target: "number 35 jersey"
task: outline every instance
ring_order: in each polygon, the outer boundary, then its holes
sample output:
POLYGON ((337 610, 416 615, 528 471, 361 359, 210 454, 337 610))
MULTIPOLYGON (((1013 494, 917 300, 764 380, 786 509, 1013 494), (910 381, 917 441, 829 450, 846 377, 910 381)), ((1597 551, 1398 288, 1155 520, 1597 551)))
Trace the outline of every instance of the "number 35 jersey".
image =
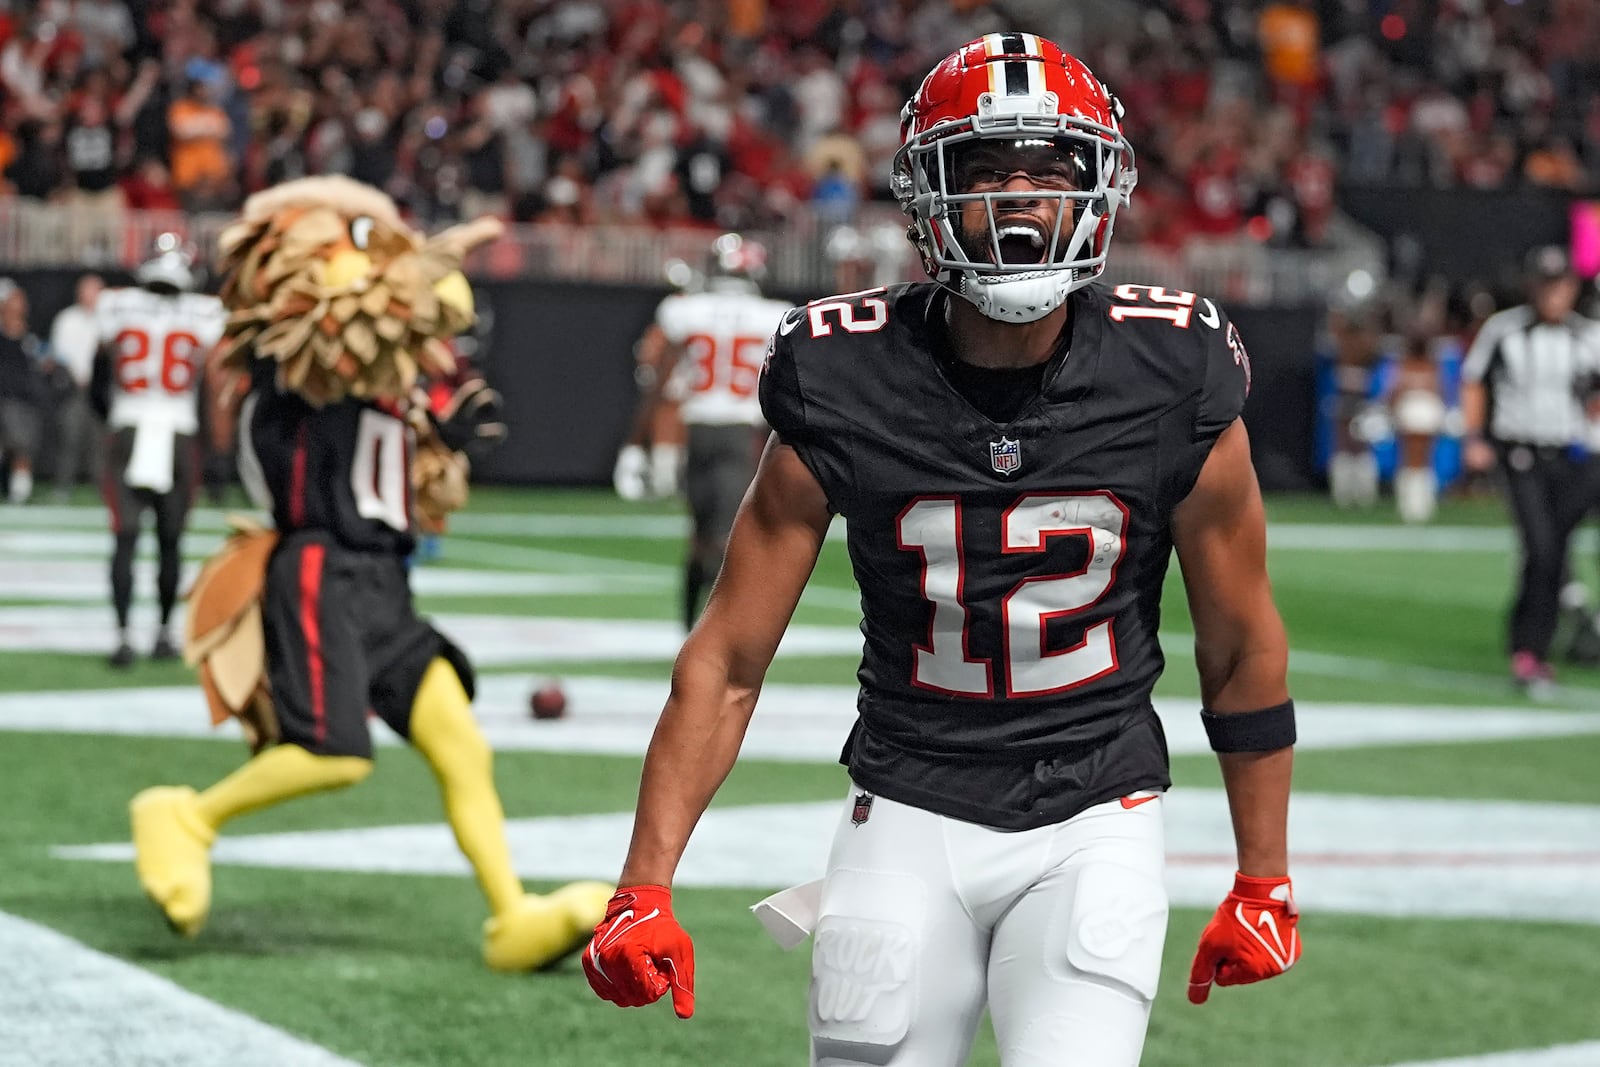
POLYGON ((206 352, 220 340, 225 323, 225 309, 216 297, 195 293, 160 294, 140 288, 115 288, 104 291, 96 303, 95 318, 101 342, 110 346, 114 370, 108 422, 112 428, 134 427, 149 419, 171 424, 176 433, 195 434, 198 416, 196 390, 206 352))
POLYGON ((784 317, 763 370, 760 395, 765 419, 808 466, 847 525, 847 544, 862 602, 864 642, 857 721, 841 757, 861 787, 950 816, 1011 830, 1059 822, 1096 803, 1170 783, 1164 738, 1150 696, 1164 663, 1157 637, 1173 510, 1190 491, 1217 436, 1240 414, 1248 388, 1250 363, 1236 331, 1213 302, 1189 293, 1146 286, 1086 286, 1073 293, 1070 336, 1046 365, 1039 389, 1008 423, 994 423, 953 387, 941 366, 950 359, 942 289, 924 282, 815 302, 784 317))
POLYGON ((415 435, 402 417, 371 403, 349 399, 316 408, 297 395, 277 388, 275 362, 258 359, 252 365, 252 388, 240 407, 239 470, 242 481, 256 505, 270 510, 279 532, 319 531, 346 549, 409 555, 415 543, 411 520, 410 467, 415 435))
POLYGON ((673 373, 672 390, 681 401, 680 414, 686 423, 698 425, 746 425, 760 423, 757 382, 762 359, 770 337, 790 304, 763 298, 755 289, 735 280, 714 280, 709 291, 669 295, 658 307, 657 322, 668 341, 682 349, 684 356, 673 373))

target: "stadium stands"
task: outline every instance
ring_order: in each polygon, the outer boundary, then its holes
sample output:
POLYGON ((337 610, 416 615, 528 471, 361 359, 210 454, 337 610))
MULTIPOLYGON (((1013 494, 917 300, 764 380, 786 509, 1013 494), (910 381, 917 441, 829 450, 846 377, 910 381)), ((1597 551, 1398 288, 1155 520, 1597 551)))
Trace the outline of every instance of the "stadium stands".
POLYGON ((1600 8, 1583 0, 1509 4, 1465 0, 1358 6, 1337 1, 1176 0, 1121 6, 1129 32, 1115 33, 1053 5, 969 0, 685 4, 651 0, 561 0, 269 3, 192 0, 147 5, 105 0, 46 0, 0 13, 0 159, 6 196, 73 203, 110 228, 122 208, 230 209, 249 191, 303 173, 344 172, 387 189, 426 222, 490 211, 521 221, 617 222, 755 229, 781 225, 807 210, 830 222, 850 221, 864 201, 883 198, 898 131, 896 111, 928 64, 959 42, 1030 16, 1088 58, 1127 103, 1129 133, 1140 152, 1141 196, 1125 235, 1167 245, 1239 235, 1283 246, 1327 241, 1334 179, 1436 186, 1594 188, 1600 168, 1600 8))

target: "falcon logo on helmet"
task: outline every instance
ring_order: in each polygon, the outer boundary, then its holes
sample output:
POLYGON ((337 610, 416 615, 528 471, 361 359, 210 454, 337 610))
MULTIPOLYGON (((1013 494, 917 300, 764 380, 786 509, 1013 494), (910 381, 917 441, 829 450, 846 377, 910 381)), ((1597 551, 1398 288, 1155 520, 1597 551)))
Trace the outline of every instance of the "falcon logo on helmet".
POLYGON ((932 70, 901 113, 902 145, 897 153, 890 189, 913 221, 910 234, 931 277, 974 304, 984 315, 1003 321, 1030 322, 1043 317, 1103 271, 1116 214, 1128 201, 1137 180, 1133 152, 1121 131, 1121 106, 1088 68, 1048 40, 1026 33, 989 34, 958 49, 932 70), (1051 208, 1049 221, 1039 217, 1039 207, 1051 208))

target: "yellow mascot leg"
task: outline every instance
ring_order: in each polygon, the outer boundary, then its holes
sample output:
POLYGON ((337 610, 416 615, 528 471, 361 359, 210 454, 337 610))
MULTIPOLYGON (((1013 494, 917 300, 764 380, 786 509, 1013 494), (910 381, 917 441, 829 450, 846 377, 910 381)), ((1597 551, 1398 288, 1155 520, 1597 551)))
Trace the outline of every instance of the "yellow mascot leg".
POLYGON ((547 896, 525 893, 513 866, 505 835, 503 809, 493 782, 492 753, 472 715, 469 700, 454 667, 438 657, 428 667, 414 699, 410 725, 411 741, 430 765, 439 782, 448 820, 461 850, 472 865, 492 913, 484 926, 484 959, 493 970, 526 971, 546 966, 582 947, 602 917, 613 887, 599 882, 574 882, 547 896))
POLYGON ((371 760, 355 757, 317 756, 295 745, 284 744, 263 751, 232 774, 200 794, 188 787, 156 787, 143 790, 129 804, 138 878, 146 893, 161 909, 172 929, 186 936, 195 936, 204 924, 209 908, 211 886, 209 850, 221 826, 232 818, 294 797, 355 784, 371 773, 371 760))

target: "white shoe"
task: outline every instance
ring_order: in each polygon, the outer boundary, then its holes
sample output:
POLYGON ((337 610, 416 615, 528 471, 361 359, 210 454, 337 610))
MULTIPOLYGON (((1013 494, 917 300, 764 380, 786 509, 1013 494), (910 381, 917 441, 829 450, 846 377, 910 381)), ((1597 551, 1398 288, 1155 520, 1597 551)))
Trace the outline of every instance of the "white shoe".
POLYGON ((1402 522, 1417 524, 1429 522, 1435 513, 1437 502, 1437 477, 1431 468, 1401 468, 1395 475, 1394 485, 1397 508, 1402 522))

